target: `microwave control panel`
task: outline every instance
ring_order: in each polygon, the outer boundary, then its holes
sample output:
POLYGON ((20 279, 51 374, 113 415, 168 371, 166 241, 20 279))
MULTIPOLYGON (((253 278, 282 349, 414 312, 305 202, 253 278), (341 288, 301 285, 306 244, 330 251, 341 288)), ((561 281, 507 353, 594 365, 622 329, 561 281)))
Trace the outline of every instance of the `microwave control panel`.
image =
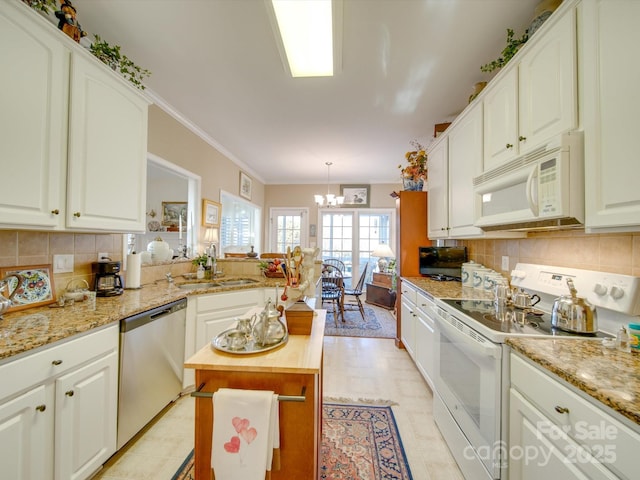
POLYGON ((538 194, 540 210, 540 216, 551 216, 556 215, 559 208, 557 194, 558 190, 557 186, 559 173, 557 167, 557 159, 554 158, 549 160, 542 162, 539 167, 538 194))

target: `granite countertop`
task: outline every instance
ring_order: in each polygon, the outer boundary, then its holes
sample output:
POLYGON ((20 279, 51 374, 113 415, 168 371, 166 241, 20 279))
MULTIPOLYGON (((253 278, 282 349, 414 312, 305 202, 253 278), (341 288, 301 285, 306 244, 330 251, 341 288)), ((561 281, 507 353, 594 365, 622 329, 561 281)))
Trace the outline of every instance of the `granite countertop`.
POLYGON ((640 355, 615 349, 604 347, 600 341, 573 339, 520 338, 513 337, 506 340, 513 349, 547 370, 555 374, 570 384, 616 411, 636 424, 640 424, 640 355))
POLYGON ((402 277, 402 281, 407 281, 422 291, 435 298, 464 299, 471 299, 492 298, 492 294, 488 293, 483 290, 475 289, 467 287, 462 287, 462 283, 455 281, 441 281, 433 280, 427 277, 402 277))
POLYGON ((71 306, 61 308, 46 306, 37 307, 4 314, 0 322, 0 363, 10 360, 15 356, 94 329, 102 327, 128 317, 189 296, 208 293, 218 293, 256 288, 272 287, 283 283, 283 279, 267 279, 256 275, 257 283, 245 285, 187 290, 179 288, 176 285, 186 281, 182 277, 172 284, 164 280, 144 285, 141 289, 127 290, 121 295, 110 297, 98 297, 94 307, 88 301, 76 302, 71 306))
MULTIPOLYGON (((326 310, 316 310, 310 335, 289 335, 288 340, 285 344, 267 352, 257 354, 241 355, 217 351, 207 345, 197 352, 185 362, 185 367, 200 370, 278 373, 315 374, 320 372, 322 364, 322 356, 326 310)), ((260 312, 260 308, 256 308, 251 311, 255 313, 260 312)))

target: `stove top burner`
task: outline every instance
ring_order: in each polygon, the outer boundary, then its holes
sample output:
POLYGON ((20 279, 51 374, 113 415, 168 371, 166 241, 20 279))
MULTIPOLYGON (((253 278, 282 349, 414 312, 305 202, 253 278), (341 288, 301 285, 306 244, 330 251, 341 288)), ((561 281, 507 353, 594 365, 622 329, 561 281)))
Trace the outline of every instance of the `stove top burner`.
POLYGON ((431 279, 437 281, 452 281, 461 282, 461 277, 453 276, 442 274, 427 274, 426 276, 431 279))
POLYGON ((509 308, 498 314, 494 302, 490 300, 462 300, 444 299, 443 302, 493 331, 516 335, 533 335, 537 336, 546 335, 570 337, 601 338, 609 337, 610 335, 602 332, 590 333, 585 334, 565 331, 556 328, 551 325, 551 316, 544 312, 537 310, 509 308), (497 318, 500 314, 503 318, 497 318))

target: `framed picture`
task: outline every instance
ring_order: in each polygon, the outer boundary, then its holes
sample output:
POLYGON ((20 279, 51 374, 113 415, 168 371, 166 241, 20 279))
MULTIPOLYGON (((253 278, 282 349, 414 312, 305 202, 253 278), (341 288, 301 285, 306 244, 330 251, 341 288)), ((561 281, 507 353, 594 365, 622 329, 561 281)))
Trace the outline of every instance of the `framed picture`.
POLYGON ((240 179, 239 190, 240 196, 245 198, 251 201, 252 189, 252 181, 250 177, 243 172, 240 172, 240 179))
POLYGON ((344 198, 343 206, 354 207, 369 207, 370 199, 369 200, 370 192, 370 185, 341 185, 340 188, 341 194, 344 198))
POLYGON ((170 226, 179 227, 181 224, 185 229, 187 226, 187 218, 188 202, 166 202, 162 201, 162 220, 161 224, 164 226, 170 226))
POLYGON ((221 215, 221 204, 217 202, 205 199, 203 199, 202 214, 202 225, 208 227, 219 227, 220 223, 221 215))
POLYGON ((19 275, 21 279, 20 285, 15 277, 8 278, 8 292, 6 288, 4 293, 8 296, 10 292, 17 288, 12 299, 13 305, 6 311, 13 311, 20 310, 37 306, 50 304, 56 301, 54 285, 51 278, 52 267, 49 263, 48 265, 37 265, 27 266, 5 267, 0 267, 0 278, 4 279, 10 275, 19 275))

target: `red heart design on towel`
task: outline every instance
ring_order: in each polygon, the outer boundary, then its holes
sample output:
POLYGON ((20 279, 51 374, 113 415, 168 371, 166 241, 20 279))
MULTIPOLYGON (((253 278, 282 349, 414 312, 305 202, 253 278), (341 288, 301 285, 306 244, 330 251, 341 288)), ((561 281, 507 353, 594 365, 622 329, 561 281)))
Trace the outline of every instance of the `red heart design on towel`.
POLYGON ((231 437, 230 442, 228 442, 224 443, 224 450, 230 453, 238 453, 238 452, 240 448, 240 439, 238 436, 235 436, 231 437))
POLYGON ((249 444, 257 437, 257 431, 255 428, 251 427, 251 428, 243 430, 244 431, 239 432, 241 437, 249 444))
POLYGON ((237 433, 239 433, 243 430, 245 430, 249 427, 250 423, 248 419, 242 419, 239 417, 233 417, 232 420, 232 424, 234 427, 237 433))

